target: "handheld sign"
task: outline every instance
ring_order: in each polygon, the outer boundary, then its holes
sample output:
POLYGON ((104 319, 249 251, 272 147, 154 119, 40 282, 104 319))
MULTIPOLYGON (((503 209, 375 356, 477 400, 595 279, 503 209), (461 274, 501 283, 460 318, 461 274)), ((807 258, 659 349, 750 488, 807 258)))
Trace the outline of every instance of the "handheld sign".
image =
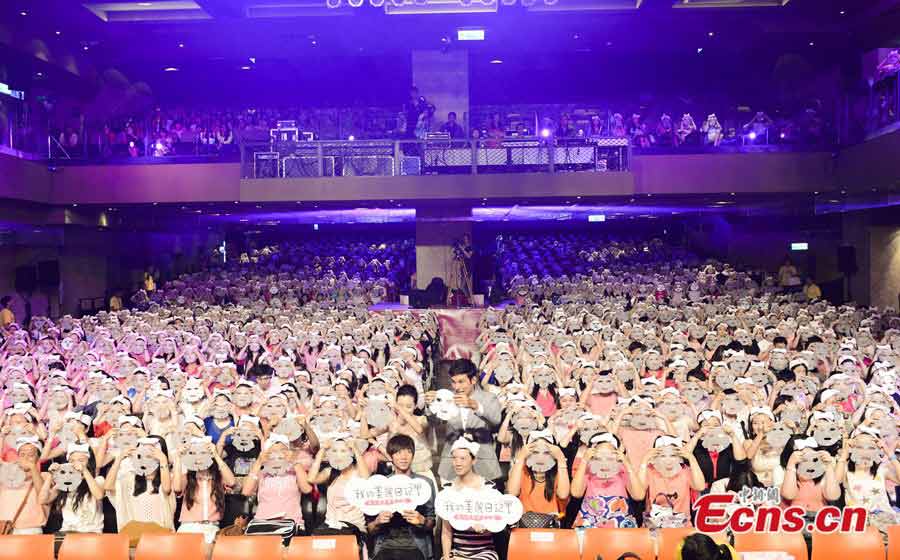
POLYGON ((452 488, 446 488, 437 494, 435 505, 437 515, 449 523, 456 530, 467 530, 477 526, 482 527, 488 531, 495 533, 502 531, 506 526, 514 524, 523 516, 523 506, 517 497, 502 494, 494 488, 471 489, 467 488, 460 490, 452 488))
POLYGON ((432 485, 427 479, 419 478, 412 478, 402 475, 387 477, 380 475, 374 475, 367 479, 354 478, 349 481, 345 488, 345 499, 352 505, 361 510, 364 514, 372 516, 382 512, 398 512, 414 510, 418 506, 425 504, 432 496, 432 485))

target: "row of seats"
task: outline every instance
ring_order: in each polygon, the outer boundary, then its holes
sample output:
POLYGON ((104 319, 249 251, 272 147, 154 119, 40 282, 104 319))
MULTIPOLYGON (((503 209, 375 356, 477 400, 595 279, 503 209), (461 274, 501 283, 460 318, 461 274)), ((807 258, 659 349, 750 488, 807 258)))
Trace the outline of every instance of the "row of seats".
MULTIPOLYGON (((570 530, 519 529, 511 531, 507 560, 532 560, 536 558, 553 558, 557 560, 614 560, 626 552, 634 553, 643 560, 674 560, 679 543, 695 530, 691 528, 664 529, 657 531, 655 540, 648 529, 591 529, 585 531, 583 551, 579 548, 577 532, 570 530)), ((871 528, 864 533, 813 533, 812 558, 809 558, 803 535, 796 533, 750 533, 735 535, 735 549, 739 552, 784 551, 797 560, 881 560, 885 558, 885 549, 880 532, 871 528)), ((277 536, 238 536, 218 538, 213 549, 211 560, 358 560, 359 554, 356 538, 350 536, 294 537, 286 551, 282 548, 282 538, 277 536)), ((58 560, 129 560, 129 537, 124 534, 68 534, 59 549, 58 560)), ((133 560, 207 560, 202 536, 194 534, 146 534, 140 539, 133 560)), ((54 535, 20 536, 0 536, 0 560, 54 560, 54 535)), ((900 526, 891 526, 886 560, 900 560, 900 526)), ((727 542, 723 533, 711 536, 718 542, 727 542)))
MULTIPOLYGON (((250 536, 218 537, 212 552, 211 560, 359 560, 359 550, 355 536, 340 535, 338 536, 294 537, 285 552, 281 536, 250 536)), ((125 534, 72 534, 66 535, 59 549, 58 560, 130 560, 129 536, 125 534)), ((134 553, 133 560, 208 560, 202 534, 146 534, 142 536, 134 553)), ((54 560, 54 535, 0 535, 0 560, 54 560)))
MULTIPOLYGON (((697 531, 690 527, 658 530, 654 539, 648 529, 590 529, 585 531, 583 550, 580 551, 576 531, 566 530, 517 529, 511 532, 507 560, 533 560, 537 558, 553 558, 557 560, 615 560, 628 551, 645 560, 675 560, 678 547, 684 538, 697 531)), ((789 553, 796 560, 885 560, 885 549, 881 533, 870 527, 865 533, 813 533, 812 559, 809 558, 805 541, 801 533, 751 533, 735 535, 734 547, 739 553, 776 551, 789 553)), ((890 526, 887 560, 900 560, 900 526, 890 526)), ((725 532, 710 536, 719 543, 728 543, 725 532)))

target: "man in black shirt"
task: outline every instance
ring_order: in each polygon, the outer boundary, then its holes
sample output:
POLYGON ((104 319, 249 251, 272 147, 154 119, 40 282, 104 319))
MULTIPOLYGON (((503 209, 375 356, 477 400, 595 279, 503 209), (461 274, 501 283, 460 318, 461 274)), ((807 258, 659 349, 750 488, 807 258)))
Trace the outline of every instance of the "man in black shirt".
POLYGON ((388 442, 386 451, 392 462, 395 475, 403 475, 413 478, 422 478, 428 480, 432 488, 431 496, 428 501, 414 510, 397 513, 391 512, 383 512, 373 517, 367 515, 367 531, 374 541, 373 560, 431 560, 433 556, 432 543, 432 534, 435 524, 435 488, 430 479, 410 471, 415 451, 415 443, 409 436, 402 434, 394 435, 388 442))

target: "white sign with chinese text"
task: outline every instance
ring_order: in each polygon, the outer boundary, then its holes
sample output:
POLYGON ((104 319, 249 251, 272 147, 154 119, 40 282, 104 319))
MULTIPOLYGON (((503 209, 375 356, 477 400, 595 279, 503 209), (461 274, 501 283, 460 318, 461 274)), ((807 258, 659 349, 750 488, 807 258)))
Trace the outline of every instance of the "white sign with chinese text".
POLYGON ((517 523, 523 514, 523 506, 517 497, 502 494, 494 488, 473 489, 469 488, 461 489, 447 488, 438 493, 435 504, 437 515, 449 523, 455 530, 466 530, 474 528, 481 528, 494 533, 500 532, 507 526, 517 523))
POLYGON ((366 479, 354 478, 349 481, 345 488, 345 499, 352 505, 358 508, 366 515, 376 515, 382 512, 398 512, 414 510, 418 506, 425 504, 432 496, 432 484, 425 478, 412 478, 402 475, 387 477, 380 475, 375 475, 366 479))

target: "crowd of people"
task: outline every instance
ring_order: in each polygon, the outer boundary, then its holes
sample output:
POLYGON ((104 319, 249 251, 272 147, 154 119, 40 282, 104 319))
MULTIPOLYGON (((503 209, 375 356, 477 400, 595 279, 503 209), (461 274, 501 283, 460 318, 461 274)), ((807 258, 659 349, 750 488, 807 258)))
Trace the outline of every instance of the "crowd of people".
MULTIPOLYGON (((435 311, 371 311, 369 304, 389 299, 396 254, 375 264, 337 253, 324 260, 293 246, 271 246, 242 255, 240 267, 183 277, 157 287, 132 309, 83 317, 41 318, 2 327, 3 439, 0 473, 0 518, 14 519, 14 533, 139 531, 148 526, 203 534, 209 544, 218 534, 270 529, 274 518, 295 533, 354 535, 371 558, 489 560, 504 556, 504 536, 479 526, 461 531, 438 519, 433 498, 411 510, 367 515, 347 500, 344 488, 375 474, 424 478, 433 490, 494 488, 518 499, 525 511, 518 526, 576 528, 640 527, 659 528, 691 525, 694 500, 707 493, 733 494, 742 500, 797 506, 811 516, 829 504, 866 508, 869 524, 882 530, 897 522, 900 319, 896 310, 836 306, 753 281, 727 264, 682 257, 658 240, 580 247, 574 252, 592 265, 534 281, 545 269, 509 269, 517 303, 483 310, 471 351, 444 362, 435 311)), ((683 560, 709 560, 726 550, 694 537, 682 547, 683 560)))
POLYGON ((526 114, 517 111, 515 118, 495 110, 484 116, 484 108, 472 107, 468 133, 463 119, 453 111, 443 114, 413 87, 408 98, 399 111, 388 108, 320 109, 294 107, 221 109, 211 108, 156 108, 149 114, 134 115, 101 123, 88 123, 81 117, 59 124, 53 134, 58 146, 72 157, 156 157, 209 155, 236 156, 240 145, 268 144, 271 140, 270 130, 277 128, 279 122, 291 121, 301 132, 311 133, 317 140, 378 139, 424 139, 431 133, 445 133, 453 139, 473 139, 489 147, 509 136, 539 136, 545 128, 555 138, 589 138, 612 137, 629 138, 635 149, 672 149, 685 146, 718 148, 723 145, 786 144, 821 144, 828 141, 825 120, 814 104, 799 114, 774 119, 763 111, 750 115, 732 112, 722 120, 714 113, 695 118, 690 111, 680 115, 660 110, 652 119, 639 111, 631 113, 592 110, 571 112, 559 106, 547 105, 526 114))

